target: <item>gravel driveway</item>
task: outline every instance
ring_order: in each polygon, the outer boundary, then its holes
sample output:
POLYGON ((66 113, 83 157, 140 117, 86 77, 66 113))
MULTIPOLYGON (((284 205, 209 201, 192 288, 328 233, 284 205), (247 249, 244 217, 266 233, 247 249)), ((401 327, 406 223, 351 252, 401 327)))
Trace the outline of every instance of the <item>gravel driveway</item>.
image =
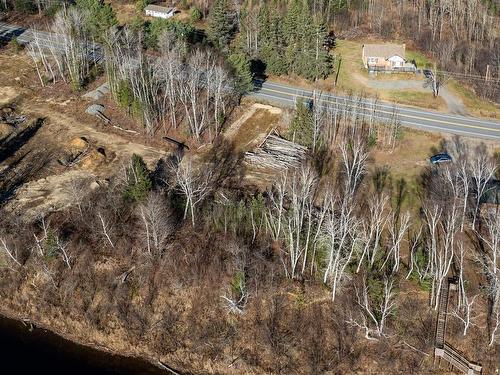
MULTIPOLYGON (((363 83, 367 86, 374 89, 389 90, 411 90, 423 92, 431 92, 431 89, 424 87, 425 81, 419 80, 387 80, 367 79, 363 79, 363 83)), ((453 114, 468 115, 468 112, 461 99, 449 91, 446 87, 442 87, 440 91, 440 96, 446 103, 448 107, 448 111, 453 114)))

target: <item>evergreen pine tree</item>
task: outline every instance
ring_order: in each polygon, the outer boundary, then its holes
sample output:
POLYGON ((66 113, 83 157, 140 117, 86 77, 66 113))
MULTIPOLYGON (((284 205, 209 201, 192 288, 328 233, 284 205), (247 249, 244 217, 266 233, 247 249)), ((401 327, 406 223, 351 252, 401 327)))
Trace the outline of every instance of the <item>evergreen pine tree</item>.
POLYGON ((296 72, 297 68, 297 56, 300 51, 301 46, 300 43, 301 37, 304 31, 302 28, 302 22, 303 4, 302 0, 292 0, 292 3, 286 13, 283 24, 284 26, 284 32, 286 45, 285 56, 287 66, 290 73, 296 72))
POLYGON ((296 105, 295 116, 292 122, 288 133, 287 138, 306 147, 311 148, 313 143, 313 119, 312 114, 306 104, 302 101, 298 101, 296 105))
POLYGON ((318 20, 314 22, 314 29, 315 33, 314 38, 314 52, 315 68, 314 79, 323 79, 327 77, 330 73, 332 69, 332 59, 330 55, 329 51, 327 47, 327 41, 329 36, 327 31, 327 27, 324 21, 318 20))
POLYGON ((208 36, 211 42, 220 49, 226 49, 229 43, 231 35, 232 29, 231 18, 228 9, 228 5, 227 0, 215 0, 212 10, 210 14, 208 30, 208 36))
POLYGON ((267 69, 269 73, 279 75, 286 74, 288 71, 288 65, 286 60, 284 57, 286 41, 284 35, 285 31, 283 29, 283 19, 278 12, 277 5, 273 4, 269 11, 269 39, 264 51, 263 50, 262 56, 267 65, 267 69))
POLYGON ((251 71, 250 62, 245 54, 241 53, 234 53, 229 56, 228 61, 234 69, 237 80, 237 88, 240 93, 245 93, 253 88, 253 77, 251 71))
POLYGON ((133 154, 132 157, 132 162, 131 169, 128 174, 127 184, 125 188, 124 194, 125 198, 131 201, 135 202, 139 202, 145 199, 149 191, 151 190, 152 184, 147 167, 143 159, 139 155, 133 154))
POLYGON ((297 21, 298 22, 297 27, 302 32, 297 37, 297 46, 294 61, 294 72, 301 76, 311 80, 314 78, 315 69, 314 64, 314 33, 312 17, 307 0, 303 0, 300 14, 297 21))
POLYGON ((115 12, 111 6, 99 0, 76 0, 76 6, 87 13, 87 17, 85 19, 87 30, 98 40, 102 40, 103 37, 109 29, 109 28, 118 24, 115 12))

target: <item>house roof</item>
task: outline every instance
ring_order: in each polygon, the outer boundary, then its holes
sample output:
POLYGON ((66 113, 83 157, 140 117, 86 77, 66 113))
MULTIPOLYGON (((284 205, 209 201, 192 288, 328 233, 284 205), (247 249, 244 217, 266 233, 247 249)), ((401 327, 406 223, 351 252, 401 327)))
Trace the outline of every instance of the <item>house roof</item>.
POLYGON ((386 59, 396 55, 404 59, 405 57, 405 44, 363 44, 364 54, 365 57, 382 57, 386 59))
POLYGON ((155 5, 148 5, 143 9, 146 11, 148 10, 163 13, 169 13, 175 9, 173 8, 169 8, 161 6, 155 5))

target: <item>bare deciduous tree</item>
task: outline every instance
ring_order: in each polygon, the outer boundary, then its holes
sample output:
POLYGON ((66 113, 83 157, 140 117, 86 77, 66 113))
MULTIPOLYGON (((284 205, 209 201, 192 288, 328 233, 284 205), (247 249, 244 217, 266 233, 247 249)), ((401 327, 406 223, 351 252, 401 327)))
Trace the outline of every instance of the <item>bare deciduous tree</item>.
POLYGON ((186 200, 184 214, 184 219, 186 219, 189 211, 191 214, 191 220, 193 227, 195 224, 195 210, 197 205, 201 202, 212 192, 213 186, 213 174, 211 169, 202 165, 195 167, 191 159, 184 159, 175 165, 171 165, 172 174, 174 175, 174 184, 178 192, 182 194, 186 200))
POLYGON ((420 238, 422 234, 422 226, 420 226, 418 230, 411 238, 410 241, 408 268, 409 268, 406 279, 409 279, 410 275, 415 271, 419 277, 419 281, 422 282, 425 278, 429 269, 430 265, 428 260, 423 268, 421 266, 417 256, 417 252, 421 244, 420 238))
POLYGON ((344 205, 343 204, 339 214, 336 214, 335 200, 331 200, 331 208, 325 223, 326 227, 325 240, 327 248, 327 252, 328 262, 323 277, 323 281, 325 284, 329 282, 332 288, 332 299, 334 302, 336 294, 341 282, 345 276, 345 269, 350 262, 355 249, 359 244, 360 240, 357 237, 358 224, 353 212, 354 208, 352 204, 344 205))
POLYGON ((150 192, 145 202, 139 205, 138 210, 141 219, 144 226, 144 236, 148 254, 155 256, 160 256, 166 240, 171 233, 171 225, 165 201, 161 193, 155 192, 150 192))
POLYGON ((113 249, 115 246, 111 238, 112 227, 109 220, 105 216, 102 212, 97 212, 97 216, 101 225, 102 234, 107 241, 111 246, 113 249))
POLYGON ((401 243, 404 237, 404 235, 408 229, 410 224, 410 216, 407 211, 400 220, 399 227, 398 226, 398 220, 395 213, 392 214, 390 222, 388 228, 389 232, 390 244, 389 250, 387 253, 386 258, 382 266, 382 269, 388 261, 391 256, 393 257, 393 268, 392 272, 398 272, 399 268, 400 260, 400 253, 401 243))
POLYGON ((71 269, 71 260, 72 258, 68 251, 68 247, 69 243, 70 242, 62 240, 58 235, 55 236, 56 242, 56 250, 59 254, 65 263, 68 268, 71 269))
POLYGON ((387 195, 373 195, 368 202, 369 214, 364 217, 368 219, 362 223, 364 244, 363 251, 358 263, 357 272, 358 273, 361 267, 365 254, 369 258, 369 263, 372 267, 375 261, 383 230, 387 222, 388 217, 385 212, 388 199, 387 195))
POLYGON ((281 237, 282 228, 285 210, 284 204, 287 193, 288 177, 287 172, 280 174, 272 189, 268 192, 270 204, 265 216, 267 228, 268 228, 274 241, 278 241, 281 237))
POLYGON ((28 48, 36 66, 38 74, 42 84, 44 84, 39 67, 40 62, 45 70, 50 76, 51 79, 56 80, 58 75, 65 83, 68 79, 74 89, 79 89, 82 85, 89 74, 91 65, 95 64, 98 47, 93 41, 86 27, 85 28, 87 14, 75 7, 61 9, 56 15, 50 28, 51 34, 47 34, 38 32, 33 32, 33 39, 28 48), (51 39, 49 42, 45 39, 51 39), (55 71, 58 72, 56 76, 55 71))
POLYGON ((296 277, 297 267, 302 258, 302 267, 301 272, 304 273, 308 257, 308 250, 311 245, 311 237, 315 224, 313 214, 315 193, 317 185, 317 177, 315 171, 306 163, 289 178, 289 197, 290 203, 286 218, 285 232, 285 238, 287 242, 287 248, 289 256, 289 273, 292 278, 296 277))
POLYGON ((474 213, 472 227, 474 230, 479 212, 481 201, 487 189, 489 182, 494 175, 496 168, 495 164, 491 162, 483 145, 476 148, 475 154, 470 164, 470 169, 472 177, 475 202, 474 213))
POLYGON ((7 244, 6 240, 2 237, 0 237, 0 247, 3 251, 3 252, 7 257, 8 260, 12 262, 15 266, 20 267, 22 266, 20 262, 18 261, 16 251, 11 249, 7 244))
POLYGON ((368 159, 368 151, 366 147, 365 142, 361 137, 357 137, 349 144, 340 144, 341 157, 342 157, 341 161, 345 175, 344 184, 345 185, 344 196, 346 200, 352 201, 356 190, 365 172, 367 157, 368 159))
POLYGON ((435 68, 434 69, 431 74, 428 75, 425 85, 428 87, 430 87, 433 93, 434 97, 438 97, 441 89, 449 80, 450 78, 435 68))
POLYGON ((466 336, 469 328, 473 326, 477 326, 477 320, 482 314, 475 314, 475 310, 476 299, 479 295, 474 295, 470 300, 466 297, 462 304, 452 311, 451 310, 450 315, 458 319, 463 326, 463 336, 466 336))
POLYGON ((491 321, 492 322, 491 327, 490 339, 489 346, 491 346, 500 339, 500 306, 497 305, 496 309, 492 312, 491 321))
POLYGON ((378 304, 371 299, 369 295, 369 289, 364 278, 361 292, 355 287, 356 301, 359 308, 359 317, 355 318, 351 316, 347 323, 364 330, 366 339, 371 340, 377 340, 386 335, 385 330, 387 320, 393 313, 395 306, 394 280, 383 279, 383 293, 379 303, 378 304))

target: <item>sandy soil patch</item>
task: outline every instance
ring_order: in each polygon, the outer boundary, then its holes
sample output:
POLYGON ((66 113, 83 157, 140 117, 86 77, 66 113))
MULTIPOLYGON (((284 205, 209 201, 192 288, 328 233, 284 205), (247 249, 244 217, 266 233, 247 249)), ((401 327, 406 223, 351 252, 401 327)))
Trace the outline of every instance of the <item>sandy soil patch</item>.
POLYGON ((22 211, 25 218, 34 218, 42 213, 63 209, 75 203, 75 197, 79 194, 85 194, 98 187, 107 178, 116 174, 122 164, 127 162, 134 153, 141 156, 149 167, 153 168, 158 160, 168 153, 144 145, 133 143, 114 134, 99 131, 68 116, 57 112, 45 106, 32 105, 25 110, 30 112, 30 117, 44 117, 48 119, 42 130, 22 148, 29 149, 37 149, 50 136, 53 143, 59 145, 59 151, 62 156, 57 160, 71 161, 65 165, 53 170, 46 170, 43 178, 27 182, 17 190, 15 198, 8 202, 7 208, 15 212, 22 211))
POLYGON ((0 86, 0 107, 5 106, 10 104, 17 99, 20 94, 19 89, 16 88, 11 86, 0 86))
POLYGON ((231 125, 225 133, 225 137, 233 142, 237 151, 247 151, 259 145, 265 138, 269 131, 278 125, 281 118, 282 110, 279 108, 258 103, 254 103, 242 116, 233 123, 231 125))
POLYGON ((37 214, 60 210, 75 204, 75 198, 80 188, 83 191, 88 192, 98 187, 97 176, 82 170, 75 169, 56 175, 50 175, 45 178, 30 182, 24 185, 17 191, 16 198, 9 202, 7 208, 15 212, 22 211, 25 220, 36 219, 37 214))
POLYGON ((64 144, 70 144, 69 139, 81 138, 90 139, 95 142, 96 147, 103 147, 105 150, 116 153, 117 159, 122 160, 129 158, 135 153, 141 156, 150 168, 154 167, 158 159, 167 155, 166 151, 161 150, 141 144, 132 142, 116 134, 101 131, 68 115, 62 113, 46 105, 40 104, 33 104, 26 108, 26 113, 30 114, 34 117, 45 117, 50 120, 48 126, 52 127, 57 133, 65 139, 64 144))

